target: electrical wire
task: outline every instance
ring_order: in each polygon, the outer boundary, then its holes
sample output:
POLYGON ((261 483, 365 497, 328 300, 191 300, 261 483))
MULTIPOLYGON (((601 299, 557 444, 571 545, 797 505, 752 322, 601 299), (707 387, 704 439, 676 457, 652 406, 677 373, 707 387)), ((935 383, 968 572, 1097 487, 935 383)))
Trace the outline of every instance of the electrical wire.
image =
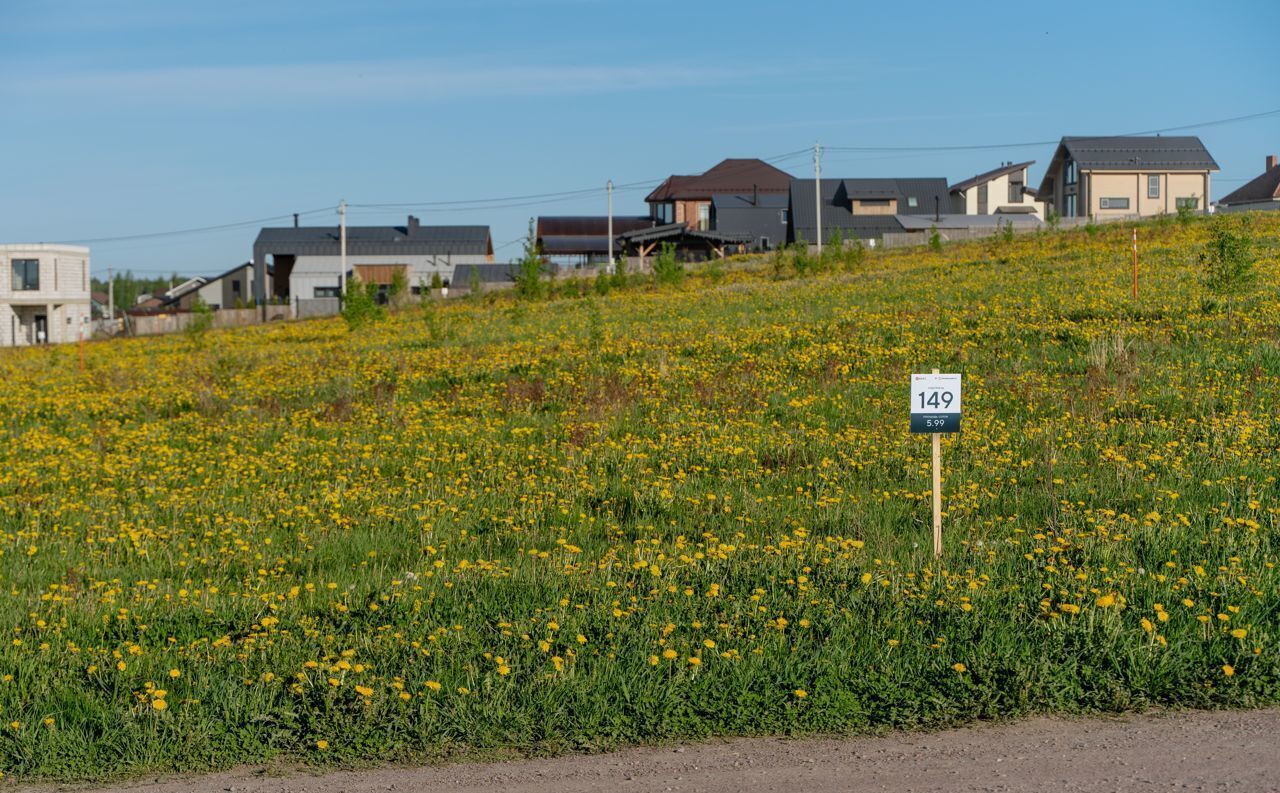
MULTIPOLYGON (((995 144, 928 146, 836 146, 823 147, 825 151, 858 152, 945 152, 993 150, 1031 147, 1057 144, 1061 139, 995 144)), ((1266 111, 1240 116, 1197 123, 1129 133, 1113 136, 1097 136, 1100 137, 1133 137, 1205 128, 1280 115, 1280 108, 1266 111)))

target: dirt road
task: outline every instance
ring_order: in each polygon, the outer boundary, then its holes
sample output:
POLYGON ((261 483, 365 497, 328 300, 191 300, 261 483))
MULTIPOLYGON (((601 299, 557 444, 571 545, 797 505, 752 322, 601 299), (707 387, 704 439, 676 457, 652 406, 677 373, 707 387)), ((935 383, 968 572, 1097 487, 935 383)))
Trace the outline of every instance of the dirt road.
POLYGON ((931 734, 902 733, 889 736, 842 739, 745 739, 678 747, 634 749, 610 754, 426 768, 398 768, 273 778, 253 769, 190 779, 138 783, 100 793, 353 793, 431 791, 529 793, 624 793, 656 791, 723 793, 742 791, 836 791, 1049 793, 1053 791, 1280 791, 1280 710, 1242 712, 1190 713, 1084 720, 1038 718, 1005 725, 984 725, 931 734))

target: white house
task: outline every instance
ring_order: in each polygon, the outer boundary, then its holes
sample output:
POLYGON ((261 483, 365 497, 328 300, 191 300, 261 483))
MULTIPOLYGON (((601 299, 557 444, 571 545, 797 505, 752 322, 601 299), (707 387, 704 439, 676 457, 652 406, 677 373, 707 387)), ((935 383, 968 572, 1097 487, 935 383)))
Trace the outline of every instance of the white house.
MULTIPOLYGON (((346 277, 386 287, 398 276, 411 288, 430 283, 437 274, 445 284, 455 283, 455 269, 460 265, 484 264, 493 262, 493 247, 489 226, 422 226, 416 217, 409 216, 406 226, 348 226, 346 232, 346 277)), ((340 229, 336 227, 294 227, 262 228, 254 244, 254 293, 261 304, 266 298, 294 302, 337 298, 341 269, 340 229), (267 279, 269 256, 272 276, 267 279)))
POLYGON ((0 347, 73 342, 91 333, 90 252, 86 247, 51 244, 12 244, 0 247, 0 347))
POLYGON ((1017 214, 1028 214, 1044 220, 1044 203, 1038 200, 1034 189, 1028 186, 1028 169, 1035 161, 1017 163, 1004 163, 999 167, 967 179, 949 187, 953 212, 966 215, 1017 214))

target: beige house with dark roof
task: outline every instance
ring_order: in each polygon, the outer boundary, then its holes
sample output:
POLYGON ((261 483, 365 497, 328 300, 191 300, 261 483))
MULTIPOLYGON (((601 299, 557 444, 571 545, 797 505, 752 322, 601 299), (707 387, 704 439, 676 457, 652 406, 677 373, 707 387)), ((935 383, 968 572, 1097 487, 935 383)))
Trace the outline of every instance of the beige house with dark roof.
POLYGON ((1091 217, 1101 219, 1124 217, 1143 217, 1174 213, 1182 208, 1203 211, 1210 191, 1210 174, 1220 169, 1198 137, 1191 136, 1113 136, 1109 137, 1063 137, 1037 190, 1037 197, 1062 217, 1091 217))

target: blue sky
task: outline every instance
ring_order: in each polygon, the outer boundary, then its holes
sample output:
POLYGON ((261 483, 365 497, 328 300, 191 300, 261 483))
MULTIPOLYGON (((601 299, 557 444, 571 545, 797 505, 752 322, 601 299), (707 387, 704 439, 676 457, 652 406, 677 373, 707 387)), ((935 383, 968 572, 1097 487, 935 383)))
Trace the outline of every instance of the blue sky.
MULTIPOLYGON (((0 0, 0 242, 83 240, 227 224, 312 210, 303 223, 336 225, 335 204, 438 203, 412 210, 426 223, 489 223, 497 245, 520 238, 531 215, 605 212, 605 179, 627 184, 705 170, 724 157, 773 156, 812 147, 946 145, 1054 140, 1062 135, 1128 133, 1280 109, 1280 50, 1274 45, 1280 10, 1274 0, 1044 3, 690 2, 677 4, 564 0, 367 0, 363 2, 0 0), (600 192, 542 205, 441 206, 445 203, 598 187, 600 192)), ((250 257, 255 225, 198 234, 92 244, 94 269, 213 274, 250 257)), ((823 176, 941 176, 956 181, 1009 160, 1036 159, 1031 181, 1038 181, 1052 145, 990 151, 905 154, 827 153, 823 176)), ((1280 115, 1197 130, 1223 169, 1214 184, 1217 197, 1260 172, 1265 154, 1280 151, 1280 115)), ((408 208, 352 209, 351 224, 402 223, 408 208)), ((617 192, 615 212, 642 214, 644 188, 617 192)), ((811 157, 800 153, 779 163, 796 175, 812 175, 811 157)), ((516 243, 499 251, 502 258, 519 254, 516 243)))

